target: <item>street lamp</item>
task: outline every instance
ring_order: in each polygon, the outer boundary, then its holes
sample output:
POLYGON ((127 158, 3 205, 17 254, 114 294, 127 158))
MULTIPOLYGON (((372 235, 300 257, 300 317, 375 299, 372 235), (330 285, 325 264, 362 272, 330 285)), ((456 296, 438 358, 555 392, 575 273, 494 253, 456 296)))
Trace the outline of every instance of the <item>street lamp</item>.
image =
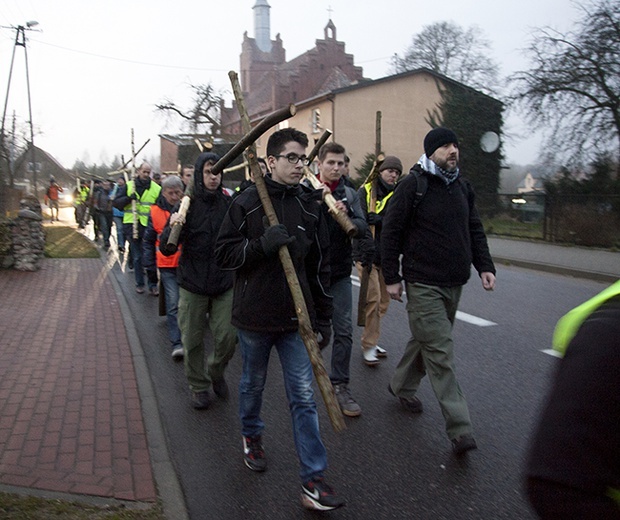
MULTIPOLYGON (((0 131, 0 138, 2 146, 2 152, 6 154, 7 163, 9 163, 5 145, 5 134, 4 136, 6 114, 8 103, 16 48, 21 45, 24 49, 28 103, 29 115, 31 158, 32 164, 34 193, 37 197, 37 177, 35 156, 34 143, 34 136, 32 114, 31 97, 29 73, 28 59, 25 32, 27 30, 31 30, 38 25, 38 21, 27 21, 25 27, 22 25, 6 27, 15 30, 16 34, 12 56, 9 75, 4 107, 0 131)), ((10 181, 11 187, 13 184, 13 174, 9 165, 10 181)))

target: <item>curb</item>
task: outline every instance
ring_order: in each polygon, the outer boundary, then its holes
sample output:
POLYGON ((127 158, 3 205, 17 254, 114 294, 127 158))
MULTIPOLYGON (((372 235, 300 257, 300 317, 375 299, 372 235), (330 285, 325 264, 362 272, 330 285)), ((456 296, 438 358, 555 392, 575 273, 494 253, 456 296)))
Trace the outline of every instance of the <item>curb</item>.
POLYGON ((513 266, 535 270, 573 277, 580 278, 606 283, 613 283, 618 280, 618 276, 611 274, 592 271, 588 271, 581 269, 576 269, 538 262, 523 260, 513 259, 500 256, 493 256, 493 261, 504 265, 513 266))
POLYGON ((163 426, 158 409, 157 400, 141 343, 134 324, 129 305, 121 289, 115 274, 110 270, 108 274, 111 280, 118 300, 130 347, 141 402, 142 414, 147 436, 147 440, 155 482, 164 512, 166 518, 177 520, 189 520, 188 514, 182 489, 170 457, 163 426))

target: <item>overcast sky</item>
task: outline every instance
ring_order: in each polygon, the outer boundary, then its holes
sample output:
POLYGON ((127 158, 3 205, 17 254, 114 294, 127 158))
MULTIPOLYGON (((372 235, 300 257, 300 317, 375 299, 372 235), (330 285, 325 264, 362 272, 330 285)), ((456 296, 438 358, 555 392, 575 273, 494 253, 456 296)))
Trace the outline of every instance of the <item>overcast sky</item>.
MULTIPOLYGON (((27 44, 36 145, 51 153, 68 169, 78 158, 90 163, 110 160, 117 154, 130 155, 130 132, 135 129, 136 148, 149 138, 150 142, 145 151, 147 157, 159 157, 159 134, 182 131, 181 121, 167 119, 155 111, 154 105, 167 97, 184 106, 189 106, 189 84, 211 83, 232 99, 227 72, 239 69, 239 57, 244 31, 254 37, 252 0, 109 0, 103 1, 71 0, 1 0, 0 5, 0 26, 18 26, 32 20, 38 20, 40 32, 29 31, 27 44)), ((327 0, 323 2, 300 2, 289 0, 268 0, 271 7, 271 38, 280 32, 288 61, 315 46, 315 40, 323 37, 323 30, 329 18, 328 7, 337 29, 337 39, 346 43, 346 52, 354 55, 356 65, 363 67, 365 77, 376 79, 390 74, 390 57, 404 50, 423 26, 441 21, 453 21, 465 28, 477 25, 492 45, 491 55, 500 65, 503 76, 528 66, 520 50, 525 47, 533 28, 547 25, 566 31, 580 14, 570 0, 525 0, 501 2, 494 0, 445 0, 441 2, 410 0, 327 0)), ((536 138, 519 139, 518 135, 529 135, 519 117, 510 116, 505 130, 516 135, 503 145, 508 162, 526 164, 535 161, 539 147, 536 138)), ((17 47, 5 126, 10 126, 14 109, 21 123, 28 120, 23 46, 17 47)), ((4 104, 15 37, 15 30, 3 27, 0 31, 0 101, 4 104)))

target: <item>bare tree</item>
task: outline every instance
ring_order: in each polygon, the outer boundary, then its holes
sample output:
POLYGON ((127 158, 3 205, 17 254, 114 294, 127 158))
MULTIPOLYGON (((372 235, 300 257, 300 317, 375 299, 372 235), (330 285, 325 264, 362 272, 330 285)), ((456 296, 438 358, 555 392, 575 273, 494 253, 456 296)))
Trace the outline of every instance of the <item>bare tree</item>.
POLYGON ((156 110, 164 112, 173 113, 179 116, 187 122, 191 131, 195 132, 202 131, 216 135, 219 131, 220 124, 219 120, 222 95, 214 89, 210 83, 209 84, 189 85, 193 93, 191 104, 188 109, 181 108, 173 101, 169 99, 165 99, 156 105, 156 110))
POLYGON ((438 22, 423 27, 422 31, 414 36, 411 44, 404 52, 402 57, 395 53, 393 60, 393 72, 403 72, 424 67, 489 94, 493 94, 499 83, 498 66, 488 55, 491 43, 483 37, 480 29, 475 26, 465 29, 453 22, 438 22))
POLYGON ((572 30, 564 34, 548 27, 537 29, 526 52, 530 59, 531 69, 514 73, 511 79, 514 85, 512 95, 517 107, 524 111, 532 125, 545 131, 545 149, 560 157, 576 162, 593 157, 597 153, 613 150, 618 163, 620 156, 620 3, 616 0, 597 0, 577 6, 582 14, 572 30))

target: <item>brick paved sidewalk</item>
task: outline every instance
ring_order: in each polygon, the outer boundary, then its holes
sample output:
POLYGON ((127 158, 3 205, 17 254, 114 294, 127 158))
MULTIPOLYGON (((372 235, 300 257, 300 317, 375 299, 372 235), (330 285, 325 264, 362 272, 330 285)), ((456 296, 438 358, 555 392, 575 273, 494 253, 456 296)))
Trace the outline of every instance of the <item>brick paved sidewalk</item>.
POLYGON ((132 357, 119 305, 106 267, 100 259, 45 259, 39 272, 0 271, 0 464, 0 484, 135 501, 156 501, 156 492, 132 357))

